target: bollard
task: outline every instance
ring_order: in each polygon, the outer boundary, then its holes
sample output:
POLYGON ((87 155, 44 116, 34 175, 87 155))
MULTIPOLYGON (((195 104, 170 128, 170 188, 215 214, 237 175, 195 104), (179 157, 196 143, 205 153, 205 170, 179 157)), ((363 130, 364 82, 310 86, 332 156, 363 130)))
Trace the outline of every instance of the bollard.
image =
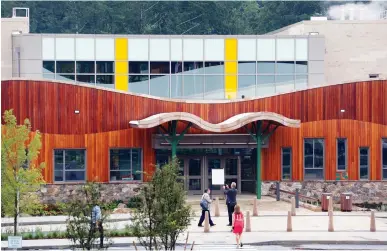
POLYGON ((296 216, 295 203, 295 199, 293 196, 291 199, 291 212, 292 216, 296 216))
POLYGON ((204 228, 204 232, 207 233, 210 231, 209 218, 209 212, 207 211, 206 210, 205 215, 204 228))
POLYGON ((329 232, 334 232, 333 217, 333 211, 328 211, 329 218, 328 229, 329 232))
POLYGON ((254 198, 253 205, 253 216, 258 216, 257 200, 257 198, 254 198))
POLYGON ((276 201, 280 201, 280 184, 278 181, 276 184, 276 201))
POLYGON ((375 212, 373 211, 371 212, 370 227, 370 231, 372 232, 376 232, 376 228, 375 217, 375 212))
POLYGON ((215 203, 215 214, 214 212, 215 217, 219 217, 220 215, 219 202, 219 198, 216 198, 215 203))
POLYGON ((291 211, 288 211, 287 222, 287 232, 292 232, 292 215, 291 211))
POLYGON ((295 208, 299 208, 299 190, 297 187, 295 194, 295 208))
POLYGON ((247 229, 244 231, 248 232, 251 232, 251 224, 250 211, 247 211, 246 218, 246 225, 245 229, 247 229))
POLYGON ((334 195, 330 196, 329 200, 328 209, 328 214, 330 210, 332 213, 333 211, 333 196, 334 195))

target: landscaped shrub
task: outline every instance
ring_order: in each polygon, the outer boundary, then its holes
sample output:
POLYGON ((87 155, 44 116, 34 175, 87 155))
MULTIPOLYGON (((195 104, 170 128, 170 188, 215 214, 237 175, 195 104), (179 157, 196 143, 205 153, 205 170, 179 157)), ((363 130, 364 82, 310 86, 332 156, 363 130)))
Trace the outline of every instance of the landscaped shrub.
POLYGON ((133 196, 135 197, 131 197, 128 202, 127 205, 128 208, 138 208, 141 204, 141 198, 138 196, 133 196))

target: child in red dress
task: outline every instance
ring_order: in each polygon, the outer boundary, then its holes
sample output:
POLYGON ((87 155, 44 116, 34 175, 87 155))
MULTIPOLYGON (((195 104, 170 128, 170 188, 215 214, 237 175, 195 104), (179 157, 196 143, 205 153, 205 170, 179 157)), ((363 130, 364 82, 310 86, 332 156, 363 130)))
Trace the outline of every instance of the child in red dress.
POLYGON ((244 217, 243 213, 242 213, 239 205, 236 205, 234 209, 233 222, 233 232, 236 236, 237 247, 238 246, 243 247, 243 245, 241 241, 242 234, 244 227, 244 217))

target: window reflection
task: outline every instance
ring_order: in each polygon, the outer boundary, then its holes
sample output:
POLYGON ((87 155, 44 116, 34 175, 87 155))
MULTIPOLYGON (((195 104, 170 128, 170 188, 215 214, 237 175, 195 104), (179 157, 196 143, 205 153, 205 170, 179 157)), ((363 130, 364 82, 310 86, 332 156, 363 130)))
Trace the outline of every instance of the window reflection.
POLYGON ((238 79, 238 98, 241 98, 243 94, 246 97, 254 97, 255 95, 256 89, 255 91, 256 83, 256 76, 240 76, 239 74, 238 79))
POLYGON ((43 73, 55 73, 55 62, 53 61, 43 61, 43 73))
POLYGON ((99 86, 109 88, 113 88, 113 90, 115 86, 114 83, 114 75, 98 75, 96 76, 96 80, 97 86, 99 86))
POLYGON ((296 75, 295 78, 295 88, 296 90, 305 89, 307 88, 308 75, 296 75))
POLYGON ((256 63, 254 62, 238 62, 238 73, 241 74, 255 74, 256 72, 256 63))
POLYGON ((275 77, 272 75, 267 75, 259 76, 261 75, 257 76, 257 92, 256 92, 258 96, 264 96, 271 95, 275 94, 275 77))
POLYGON ((224 62, 205 62, 205 74, 223 74, 224 72, 224 62))
POLYGON ((294 75, 277 75, 276 78, 276 91, 277 93, 281 93, 290 92, 294 90, 294 75))
POLYGON ((225 98, 224 81, 224 76, 222 75, 206 75, 205 78, 204 99, 223 99, 225 98))
POLYGON ((77 73, 95 73, 95 62, 93 61, 77 61, 76 63, 77 73))
POLYGON ((183 66, 185 75, 186 74, 202 74, 204 73, 203 66, 203 62, 184 62, 183 66))
POLYGON ((150 85, 150 95, 161 97, 169 97, 169 75, 153 75, 151 76, 150 85))
POLYGON ((75 73, 75 62, 73 61, 57 61, 56 64, 56 72, 59 73, 75 73))
POLYGON ((293 74, 295 71, 295 66, 293 60, 292 62, 284 61, 280 61, 276 63, 277 69, 276 73, 279 74, 293 74))
POLYGON ((95 75, 77 75, 76 77, 76 81, 78 82, 89 83, 93 83, 94 85, 95 81, 95 75))
POLYGON ((57 80, 70 81, 74 81, 75 79, 75 75, 69 75, 71 74, 67 75, 61 74, 56 74, 56 78, 57 80))
POLYGON ((271 74, 275 73, 275 64, 274 62, 266 61, 262 61, 257 63, 257 70, 258 74, 271 74))
POLYGON ((173 74, 180 73, 182 72, 182 68, 183 64, 182 62, 171 62, 171 73, 173 74))
POLYGON ((114 62, 108 61, 97 61, 96 64, 96 72, 99 73, 114 73, 114 62))
POLYGON ((200 75, 186 75, 184 76, 183 97, 193 99, 203 99, 204 85, 204 77, 200 75))
POLYGON ((169 74, 170 72, 170 67, 169 62, 151 62, 150 65, 151 70, 151 74, 169 74))
POLYGON ((146 75, 129 75, 129 91, 136 93, 145 94, 149 94, 149 82, 148 84, 149 77, 146 75))
POLYGON ((129 73, 142 74, 147 74, 149 73, 149 69, 148 62, 129 62, 129 73))
POLYGON ((295 67, 296 65, 296 73, 299 74, 303 74, 308 73, 308 65, 306 61, 297 61, 295 67))
POLYGON ((179 74, 177 74, 171 76, 171 97, 174 98, 179 98, 183 96, 183 76, 179 74))

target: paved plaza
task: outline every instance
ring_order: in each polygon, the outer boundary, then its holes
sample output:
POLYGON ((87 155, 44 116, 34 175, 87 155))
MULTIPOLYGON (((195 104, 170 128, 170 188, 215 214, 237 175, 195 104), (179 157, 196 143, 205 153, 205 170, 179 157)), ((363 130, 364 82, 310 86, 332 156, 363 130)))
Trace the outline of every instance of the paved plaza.
MULTIPOLYGON (((351 248, 347 250, 387 250, 387 213, 376 212, 376 232, 370 232, 370 212, 334 212, 334 232, 328 232, 328 214, 324 212, 313 212, 303 208, 296 209, 297 215, 292 218, 293 232, 287 232, 287 212, 290 208, 290 204, 282 201, 278 202, 271 198, 263 198, 258 204, 259 217, 251 217, 251 225, 252 231, 243 234, 244 250, 287 250, 304 245, 311 247, 315 244, 333 248, 332 244, 338 244, 342 247, 353 244, 357 247, 368 247, 360 249, 351 248)), ((216 226, 212 227, 209 233, 204 233, 204 229, 197 226, 199 216, 194 216, 188 229, 189 235, 189 243, 195 242, 194 250, 220 250, 219 247, 224 250, 234 250, 235 237, 231 232, 231 228, 227 226, 228 220, 224 201, 220 201, 220 217, 212 217, 216 226)), ((65 230, 65 216, 57 216, 55 217, 30 217, 22 218, 21 223, 29 225, 21 227, 32 229, 38 227, 44 231, 65 230), (37 223, 39 221, 44 223, 37 223)), ((37 249, 42 248, 46 249, 55 247, 68 248, 71 243, 67 240, 23 240, 23 246, 37 249)), ((120 214, 122 215, 113 215, 109 218, 115 222, 109 222, 107 226, 119 229, 130 223, 130 215, 120 214)), ((126 237, 128 238, 114 238, 114 248, 118 250, 122 248, 133 249, 132 244, 137 238, 126 237)), ((252 211, 252 200, 240 200, 244 210, 252 211)), ((185 243, 185 235, 178 240, 180 244, 185 243)), ((3 219, 2 223, 11 222, 11 219, 3 219)), ((8 242, 2 241, 2 247, 6 247, 8 242)), ((195 203, 195 199, 188 202, 195 203)), ((196 210, 197 215, 200 211, 196 210)))

